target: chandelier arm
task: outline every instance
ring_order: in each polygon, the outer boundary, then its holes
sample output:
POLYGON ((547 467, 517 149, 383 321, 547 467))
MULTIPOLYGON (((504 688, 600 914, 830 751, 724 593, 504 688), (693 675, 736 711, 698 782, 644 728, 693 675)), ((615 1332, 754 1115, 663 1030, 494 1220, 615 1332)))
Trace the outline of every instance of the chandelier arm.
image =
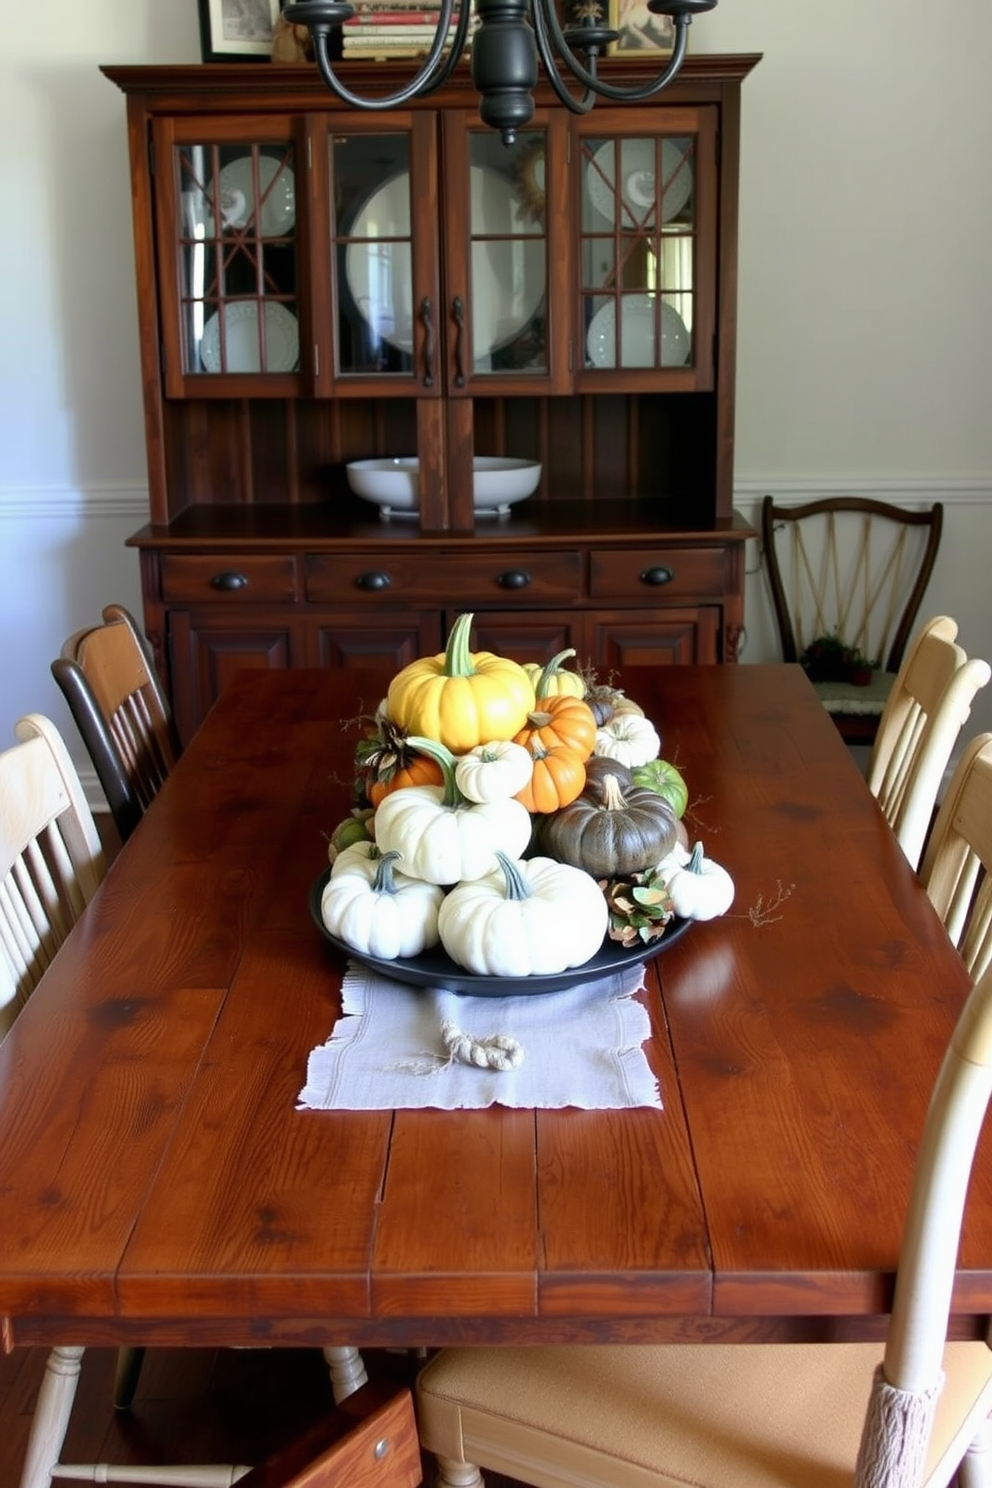
MULTIPOLYGON (((322 80, 336 96, 351 107, 367 111, 396 107, 414 98, 425 96, 440 86, 450 75, 461 55, 467 37, 471 13, 471 0, 462 0, 455 34, 447 57, 441 60, 455 7, 455 0, 442 0, 436 34, 423 64, 411 81, 392 94, 368 97, 356 94, 344 84, 334 71, 329 54, 330 28, 327 24, 314 24, 310 26, 316 64, 322 80)), ((303 5, 288 5, 283 12, 286 19, 294 23, 293 11, 301 11, 297 23, 310 24, 311 17, 304 13, 313 9, 313 0, 307 0, 303 5)))
POLYGON ((609 83, 585 67, 569 48, 556 18, 552 14, 550 22, 555 41, 565 63, 576 79, 594 91, 596 95, 618 102, 634 102, 645 101, 661 91, 675 77, 682 65, 687 49, 689 17, 680 15, 674 17, 675 35, 673 50, 666 66, 654 79, 642 85, 625 88, 609 83))
POLYGON ((566 66, 570 66, 568 59, 571 55, 552 5, 546 18, 542 0, 533 0, 532 11, 536 45, 549 82, 561 102, 573 113, 584 114, 590 112, 595 102, 596 93, 588 84, 581 99, 575 98, 569 91, 559 72, 548 29, 549 23, 553 32, 557 31, 554 44, 559 47, 566 66))

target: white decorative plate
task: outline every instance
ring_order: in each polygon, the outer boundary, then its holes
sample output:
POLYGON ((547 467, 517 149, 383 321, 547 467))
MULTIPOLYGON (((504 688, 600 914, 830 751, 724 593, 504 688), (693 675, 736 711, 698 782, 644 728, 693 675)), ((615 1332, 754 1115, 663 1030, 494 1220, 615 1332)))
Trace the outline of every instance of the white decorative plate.
MULTIPOLYGON (((620 365, 625 368, 652 367, 657 365, 655 355, 655 301, 649 295, 626 295, 622 302, 621 322, 620 365)), ((610 300, 598 310, 591 320, 587 334, 587 348, 590 359, 596 367, 611 368, 616 366, 615 304, 610 300)), ((661 301, 661 367, 683 366, 689 354, 691 343, 690 335, 682 318, 669 303, 661 301)))
MULTIPOLYGON (((262 199, 260 221, 253 224, 263 237, 281 237, 291 231, 295 224, 295 183, 293 171, 287 164, 270 156, 258 155, 258 176, 262 199)), ((249 156, 241 156, 222 168, 218 178, 222 224, 222 231, 230 229, 244 230, 251 221, 255 206, 252 160, 249 156)), ((207 236, 213 233, 212 220, 208 215, 207 236)))
POLYGON ((287 372, 295 370, 299 357, 299 325, 296 317, 279 302, 263 300, 266 356, 265 367, 261 366, 258 309, 257 301, 234 301, 224 307, 225 320, 226 368, 222 361, 219 311, 215 313, 206 321, 200 346, 200 354, 205 369, 213 374, 225 371, 232 373, 287 372))
MULTIPOLYGON (((514 341, 538 309, 545 294, 545 241, 534 233, 510 178, 487 167, 471 167, 472 294, 472 346, 476 360, 514 341), (511 240, 485 241, 484 234, 520 234, 511 240)), ((410 178, 404 171, 379 187, 359 209, 347 235, 368 241, 351 242, 346 250, 345 269, 348 286, 360 313, 378 337, 409 354, 413 348, 412 266, 410 252, 410 178)))
MULTIPOLYGON (((620 227, 625 230, 654 229, 654 206, 660 193, 656 186, 656 162, 655 141, 645 138, 630 138, 606 142, 587 164, 585 178, 590 202, 599 214, 612 225, 616 219, 617 193, 614 177, 615 149, 620 151, 620 227)), ((663 177, 662 222, 672 221, 684 207, 692 191, 693 181, 692 161, 673 139, 664 139, 660 148, 663 177)))

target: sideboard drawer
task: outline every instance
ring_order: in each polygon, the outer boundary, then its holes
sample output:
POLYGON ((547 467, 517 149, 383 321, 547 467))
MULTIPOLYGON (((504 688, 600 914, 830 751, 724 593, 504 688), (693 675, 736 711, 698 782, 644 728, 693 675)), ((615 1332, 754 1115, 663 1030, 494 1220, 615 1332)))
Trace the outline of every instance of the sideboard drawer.
POLYGON ((309 602, 329 603, 347 600, 455 605, 534 603, 566 603, 580 598, 582 585, 582 557, 578 551, 543 552, 509 551, 469 554, 461 550, 444 553, 357 553, 353 555, 311 554, 306 559, 306 597, 309 602))
POLYGON ((642 548, 633 550, 593 551, 590 556, 590 593, 593 598, 622 600, 629 599, 643 604, 646 597, 656 593, 658 599, 696 597, 721 593, 726 583, 726 553, 718 548, 672 548, 659 549, 642 548))
POLYGON ((271 601, 295 603, 298 596, 296 562, 292 555, 249 556, 245 554, 191 555, 165 554, 162 560, 162 591, 165 602, 202 602, 206 600, 229 602, 256 602, 271 601))

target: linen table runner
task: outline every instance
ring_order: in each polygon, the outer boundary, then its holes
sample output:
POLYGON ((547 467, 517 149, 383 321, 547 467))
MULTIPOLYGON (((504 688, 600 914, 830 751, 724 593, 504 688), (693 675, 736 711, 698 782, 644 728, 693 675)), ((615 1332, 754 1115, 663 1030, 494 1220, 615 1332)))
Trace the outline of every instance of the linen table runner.
POLYGON ((644 965, 639 963, 595 981, 555 993, 501 998, 463 997, 442 988, 416 988, 400 984, 351 961, 342 986, 342 1013, 326 1042, 312 1051, 297 1109, 314 1109, 483 1108, 497 1103, 506 1107, 603 1109, 647 1106, 661 1108, 660 1090, 641 1047, 650 1035, 649 1013, 633 995, 644 986, 644 965), (474 1039, 503 1033, 517 1040, 524 1050, 521 1064, 512 1070, 493 1071, 450 1060, 440 1033, 444 1019, 474 1039))

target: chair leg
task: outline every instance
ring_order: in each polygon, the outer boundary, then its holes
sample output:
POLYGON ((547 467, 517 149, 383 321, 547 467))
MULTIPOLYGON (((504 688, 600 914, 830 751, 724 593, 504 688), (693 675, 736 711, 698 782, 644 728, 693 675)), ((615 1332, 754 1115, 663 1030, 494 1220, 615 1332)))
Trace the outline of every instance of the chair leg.
POLYGON ((474 1464, 457 1462, 437 1455, 436 1460, 438 1473, 435 1483, 437 1488, 484 1488, 484 1481, 478 1468, 474 1464))
POLYGON ((335 1403, 339 1404, 369 1381, 362 1357, 358 1349, 350 1346, 330 1346, 323 1349, 323 1355, 328 1366, 335 1403))
POLYGON ((986 1421, 973 1440, 965 1457, 959 1466, 956 1482, 958 1488, 992 1488, 992 1419, 986 1421))
POLYGON ((122 1346, 118 1351, 115 1376, 113 1403, 116 1410, 123 1411, 129 1410, 134 1399, 145 1355, 145 1349, 141 1347, 122 1346))
POLYGON ((52 1468, 58 1463, 69 1422, 79 1378, 84 1348, 73 1346, 56 1346, 49 1354, 32 1422, 25 1461, 20 1481, 20 1488, 50 1488, 52 1468))

